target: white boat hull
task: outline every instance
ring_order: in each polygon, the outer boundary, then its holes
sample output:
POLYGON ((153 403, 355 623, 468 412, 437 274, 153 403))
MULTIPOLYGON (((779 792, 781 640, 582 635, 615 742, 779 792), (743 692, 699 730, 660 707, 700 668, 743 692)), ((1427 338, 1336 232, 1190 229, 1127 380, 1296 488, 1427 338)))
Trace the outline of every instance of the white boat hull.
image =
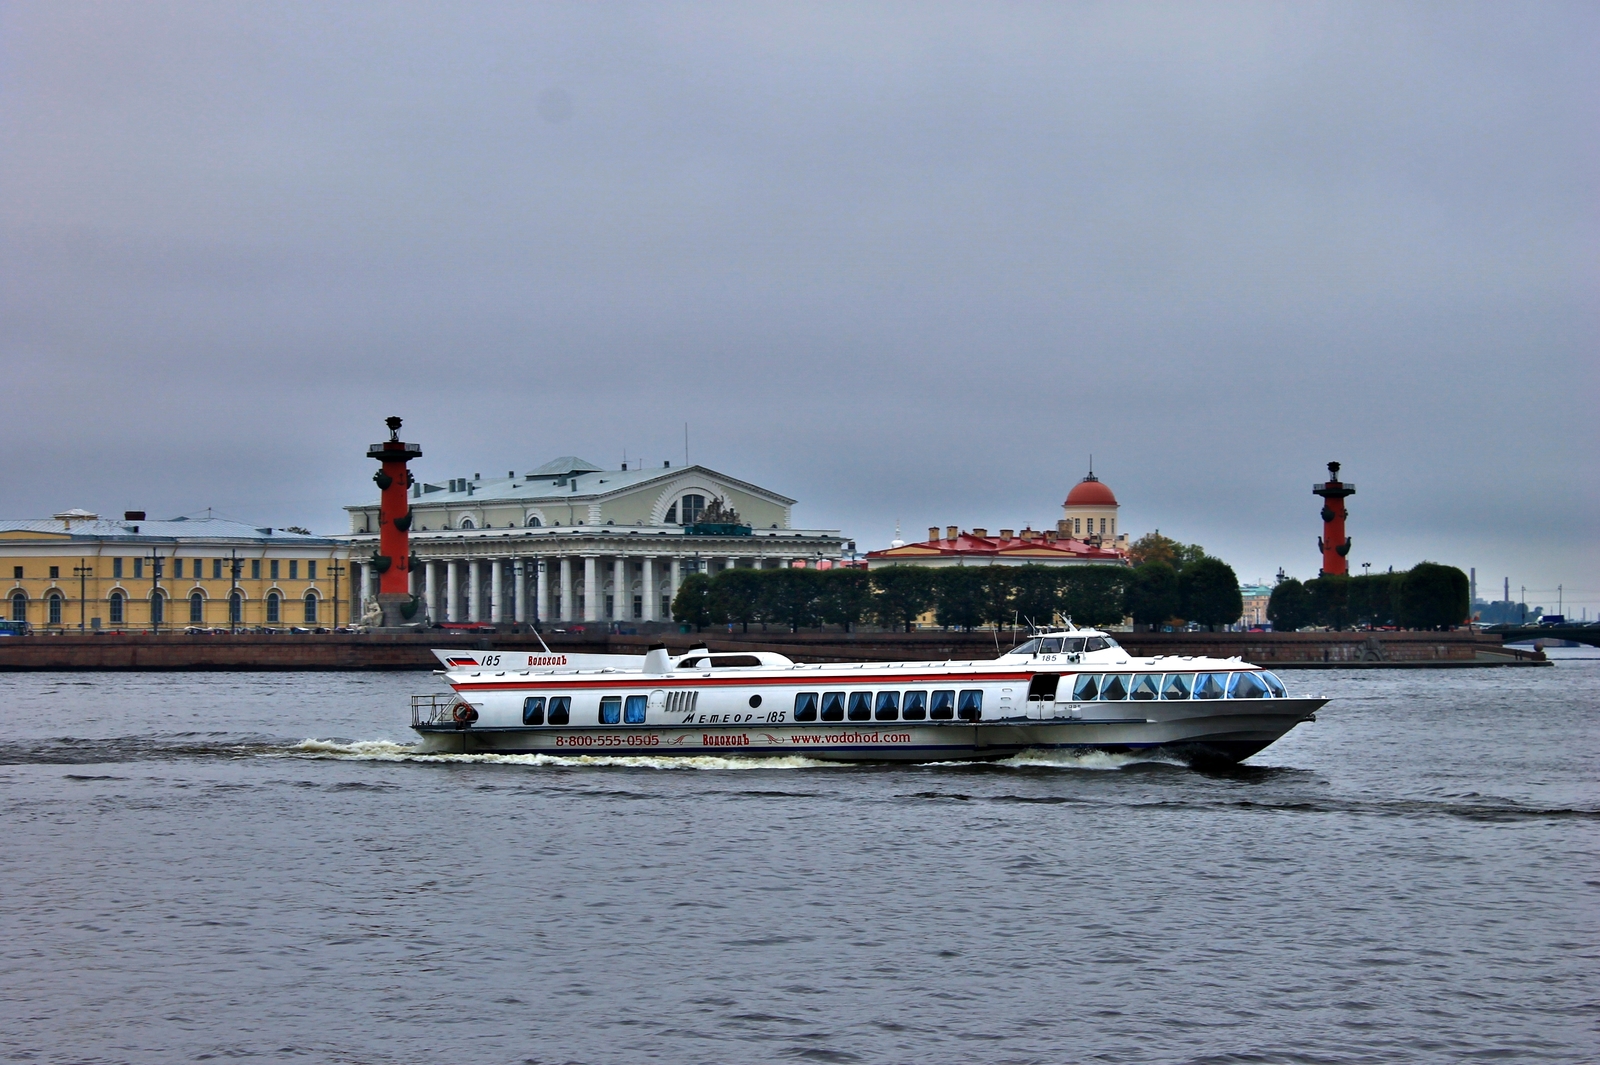
POLYGON ((1259 751, 1311 716, 1324 700, 1291 698, 1200 703, 1122 703, 1117 709, 1142 715, 1119 720, 1058 719, 1050 722, 1022 719, 990 722, 844 722, 821 725, 720 725, 617 727, 455 727, 446 724, 417 726, 423 751, 433 753, 542 754, 560 756, 798 756, 827 761, 876 762, 980 761, 1006 758, 1025 751, 1074 750, 1169 753, 1196 762, 1236 762, 1259 751))

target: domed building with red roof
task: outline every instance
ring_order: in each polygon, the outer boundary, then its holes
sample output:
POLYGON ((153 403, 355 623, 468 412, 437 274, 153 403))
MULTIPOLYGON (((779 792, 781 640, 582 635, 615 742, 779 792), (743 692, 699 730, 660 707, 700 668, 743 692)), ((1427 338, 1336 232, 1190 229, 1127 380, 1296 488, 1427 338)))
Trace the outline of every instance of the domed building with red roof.
POLYGON ((985 527, 965 531, 950 525, 942 533, 938 527, 930 527, 928 541, 904 544, 898 537, 889 549, 867 553, 868 567, 907 563, 934 566, 988 564, 1127 564, 1128 535, 1117 532, 1118 501, 1111 489, 1091 472, 1068 493, 1054 531, 1002 529, 994 536, 985 527))

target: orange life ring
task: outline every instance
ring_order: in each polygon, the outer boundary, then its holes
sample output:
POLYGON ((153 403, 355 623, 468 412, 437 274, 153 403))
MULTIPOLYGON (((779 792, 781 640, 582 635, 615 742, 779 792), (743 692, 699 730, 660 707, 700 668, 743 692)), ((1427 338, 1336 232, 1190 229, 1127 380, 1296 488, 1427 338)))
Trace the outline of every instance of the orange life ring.
POLYGON ((457 704, 452 712, 453 720, 459 725, 465 725, 476 721, 479 716, 475 708, 467 703, 463 702, 457 704))

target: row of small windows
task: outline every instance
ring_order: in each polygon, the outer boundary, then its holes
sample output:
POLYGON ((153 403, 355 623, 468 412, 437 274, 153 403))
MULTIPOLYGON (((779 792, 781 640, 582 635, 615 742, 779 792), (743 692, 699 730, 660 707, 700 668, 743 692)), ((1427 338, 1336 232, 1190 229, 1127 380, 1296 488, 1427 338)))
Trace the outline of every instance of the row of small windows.
POLYGON ((946 720, 955 719, 976 721, 982 718, 983 691, 974 690, 926 690, 865 692, 800 692, 795 697, 794 718, 796 722, 825 721, 842 721, 946 720))
POLYGON ((1128 674, 1080 674, 1075 678, 1072 695, 1073 701, 1170 700, 1241 698, 1287 698, 1286 688, 1274 674, 1264 671, 1230 673, 1128 674))
MULTIPOLYGON (((1095 535, 1095 519, 1072 518, 1073 535, 1095 535), (1087 531, 1083 528, 1087 524, 1087 531)), ((1099 518, 1099 535, 1103 536, 1108 535, 1108 518, 1099 518)), ((1109 535, 1115 535, 1115 518, 1109 520, 1109 535)))
MULTIPOLYGON (((229 577, 242 576, 247 560, 251 579, 262 579, 264 561, 260 559, 238 560, 215 558, 210 560, 211 579, 217 580, 224 579, 225 571, 229 577), (237 563, 239 574, 232 573, 229 563, 237 563)), ((157 559, 161 563, 171 562, 173 579, 185 578, 187 569, 188 575, 197 580, 204 579, 205 559, 185 559, 180 557, 157 559)), ((112 579, 127 577, 126 558, 111 558, 112 579)), ((267 560, 266 570, 270 579, 282 579, 284 567, 281 560, 267 560)), ((144 557, 134 557, 132 561, 131 574, 134 579, 144 578, 146 571, 144 557)), ((291 558, 287 563, 287 579, 300 580, 301 560, 291 558)), ((317 580, 318 567, 316 560, 305 560, 306 580, 317 580)), ((48 566, 48 578, 54 580, 61 577, 59 566, 48 566)), ((14 579, 25 580, 25 567, 13 566, 14 579)))
MULTIPOLYGON (((108 600, 108 611, 112 625, 125 623, 127 597, 119 591, 113 591, 108 600)), ((267 623, 277 623, 282 620, 284 599, 275 592, 265 596, 267 623)), ((192 625, 204 623, 205 597, 197 592, 188 596, 189 620, 192 625)), ((319 597, 314 593, 307 593, 301 602, 304 623, 316 624, 319 617, 319 597)), ((28 596, 19 590, 11 596, 11 620, 16 621, 27 621, 28 596)), ((58 593, 47 595, 49 625, 62 624, 64 597, 58 593)), ((165 597, 158 593, 150 598, 151 621, 154 625, 165 622, 165 597)), ((237 624, 241 619, 244 597, 238 591, 229 595, 229 620, 237 624)))
POLYGON ((1023 655, 1069 653, 1103 650, 1121 646, 1112 638, 1096 637, 1047 637, 1030 639, 1007 653, 1023 655))

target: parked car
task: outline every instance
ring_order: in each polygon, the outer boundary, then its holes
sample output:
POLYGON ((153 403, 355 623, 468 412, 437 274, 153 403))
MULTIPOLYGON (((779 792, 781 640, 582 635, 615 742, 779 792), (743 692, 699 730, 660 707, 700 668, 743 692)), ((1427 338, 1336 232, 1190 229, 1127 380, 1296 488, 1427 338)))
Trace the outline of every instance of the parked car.
POLYGON ((435 624, 434 629, 456 633, 492 633, 496 632, 494 624, 482 622, 440 622, 435 624))

